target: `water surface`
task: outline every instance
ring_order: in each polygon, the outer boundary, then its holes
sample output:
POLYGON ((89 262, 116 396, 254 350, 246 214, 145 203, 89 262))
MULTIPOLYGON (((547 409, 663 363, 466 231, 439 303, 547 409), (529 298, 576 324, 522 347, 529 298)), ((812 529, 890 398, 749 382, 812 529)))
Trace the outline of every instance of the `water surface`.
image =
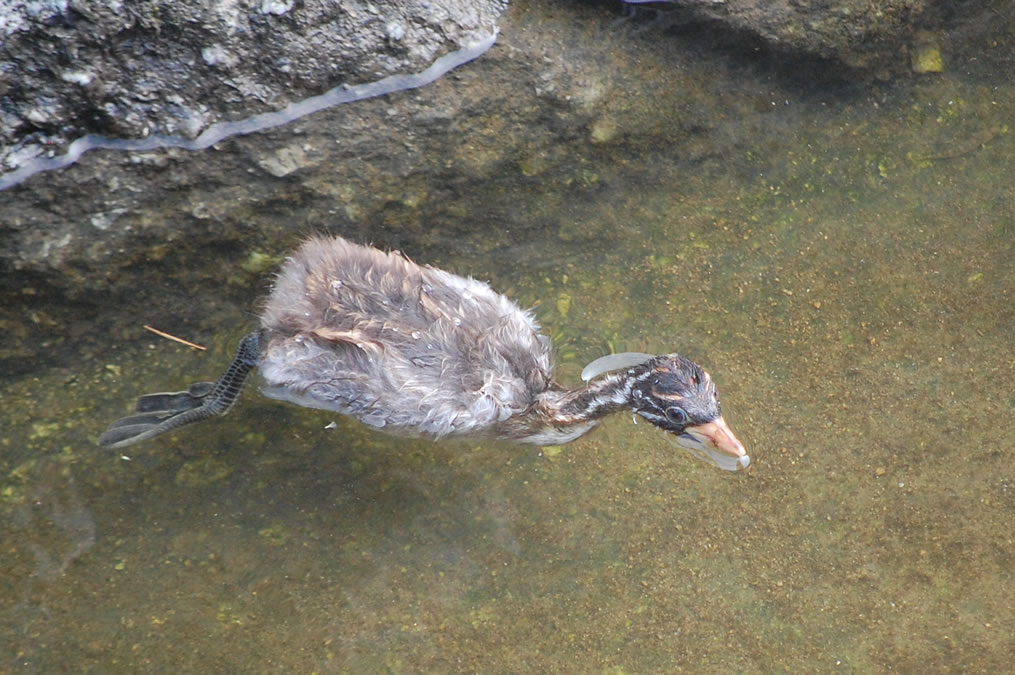
MULTIPOLYGON (((564 36, 565 63, 590 79, 626 78, 628 97, 599 103, 597 123, 575 132, 575 145, 541 146, 535 129, 527 159, 447 209, 472 228, 468 239, 410 227, 397 244, 421 260, 489 280, 535 311, 557 346, 560 379, 576 384, 581 366, 610 349, 686 353, 710 369, 722 392, 725 414, 753 457, 750 471, 733 476, 672 449, 652 428, 620 415, 576 443, 548 450, 487 441, 437 443, 392 439, 333 415, 275 404, 250 392, 230 416, 118 454, 93 447, 99 433, 136 395, 219 375, 257 306, 223 306, 204 354, 138 332, 79 365, 3 382, 2 499, 5 523, 1 624, 5 671, 378 672, 949 671, 1002 672, 1014 653, 1012 596, 1015 426, 1014 183, 1012 31, 970 45, 951 34, 953 61, 943 74, 856 84, 844 75, 811 84, 736 57, 707 54, 678 76, 666 59, 683 48, 679 37, 627 36, 607 18, 580 24, 550 15, 541 21, 564 36), (601 43, 578 41, 601 30, 601 43)), ((322 213, 296 213, 293 222, 320 222, 322 213)))

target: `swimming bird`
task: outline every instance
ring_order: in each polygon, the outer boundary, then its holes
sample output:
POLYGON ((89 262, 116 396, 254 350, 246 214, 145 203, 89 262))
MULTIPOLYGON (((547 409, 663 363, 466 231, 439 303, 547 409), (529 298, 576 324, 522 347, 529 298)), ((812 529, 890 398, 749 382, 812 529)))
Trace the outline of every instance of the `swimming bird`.
POLYGON ((349 415, 370 426, 399 434, 439 438, 467 435, 492 437, 539 445, 563 444, 584 435, 608 414, 628 409, 663 430, 681 447, 727 470, 748 467, 749 457, 721 415, 717 390, 708 372, 681 355, 612 354, 591 362, 583 372, 584 386, 567 389, 554 382, 550 339, 542 334, 532 314, 485 283, 414 262, 401 254, 352 243, 339 237, 314 236, 283 263, 262 311, 259 328, 242 338, 232 363, 216 382, 196 382, 183 392, 151 394, 138 398, 135 414, 116 421, 98 438, 101 446, 121 447, 144 441, 206 418, 226 414, 237 401, 250 372, 256 368, 264 379, 263 391, 268 397, 349 415))

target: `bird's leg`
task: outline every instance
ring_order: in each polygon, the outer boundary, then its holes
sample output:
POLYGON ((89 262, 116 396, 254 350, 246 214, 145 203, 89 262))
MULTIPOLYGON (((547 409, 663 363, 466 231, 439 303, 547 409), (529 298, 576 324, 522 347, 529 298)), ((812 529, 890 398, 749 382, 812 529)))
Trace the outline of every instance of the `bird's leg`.
POLYGON ((151 394, 140 397, 135 406, 137 414, 117 420, 101 435, 98 442, 100 446, 121 447, 141 442, 207 418, 226 414, 238 400, 249 373, 260 362, 260 332, 252 332, 242 339, 233 360, 223 375, 215 382, 195 382, 185 391, 180 392, 151 394))

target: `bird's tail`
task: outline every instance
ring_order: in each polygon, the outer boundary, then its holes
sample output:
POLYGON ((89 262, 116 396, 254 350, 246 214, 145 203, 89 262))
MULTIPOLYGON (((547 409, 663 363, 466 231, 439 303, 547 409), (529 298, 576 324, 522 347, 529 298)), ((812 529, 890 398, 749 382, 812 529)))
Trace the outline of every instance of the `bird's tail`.
POLYGON ((98 445, 106 447, 123 447, 144 441, 210 417, 225 415, 238 400, 250 371, 259 364, 260 356, 260 333, 255 331, 245 336, 241 341, 233 360, 223 375, 215 382, 195 382, 186 391, 167 393, 157 393, 141 396, 137 401, 135 408, 137 414, 122 418, 112 423, 99 438, 98 445))

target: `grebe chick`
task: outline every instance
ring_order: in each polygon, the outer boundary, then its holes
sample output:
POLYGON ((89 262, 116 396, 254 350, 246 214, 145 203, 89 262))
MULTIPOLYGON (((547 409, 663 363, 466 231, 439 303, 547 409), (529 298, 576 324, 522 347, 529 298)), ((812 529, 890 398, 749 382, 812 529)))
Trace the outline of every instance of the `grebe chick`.
POLYGON ((750 459, 721 416, 718 395, 710 376, 693 362, 679 355, 611 355, 586 367, 585 379, 614 370, 573 390, 561 388, 552 379, 551 343, 528 312, 484 283, 416 263, 399 254, 353 244, 339 237, 312 237, 283 264, 262 312, 260 329, 243 338, 232 363, 217 382, 197 382, 185 392, 152 394, 138 398, 135 415, 115 421, 98 440, 101 446, 121 447, 140 442, 208 417, 226 414, 237 400, 249 372, 256 367, 264 378, 264 394, 273 398, 350 415, 371 426, 396 433, 437 438, 462 435, 481 435, 540 445, 568 443, 589 431, 607 414, 629 409, 672 435, 678 445, 730 471, 746 467, 750 459))

